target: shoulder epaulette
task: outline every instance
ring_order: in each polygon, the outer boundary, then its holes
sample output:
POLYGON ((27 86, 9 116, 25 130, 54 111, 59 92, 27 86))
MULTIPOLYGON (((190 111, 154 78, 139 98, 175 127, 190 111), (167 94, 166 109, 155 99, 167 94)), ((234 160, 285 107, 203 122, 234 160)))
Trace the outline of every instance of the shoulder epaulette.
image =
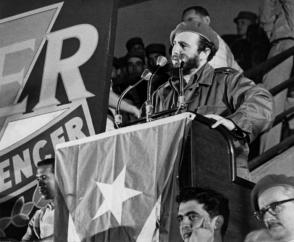
POLYGON ((221 68, 217 68, 215 69, 215 73, 223 73, 227 74, 234 73, 238 73, 238 71, 232 68, 228 67, 219 67, 221 68))

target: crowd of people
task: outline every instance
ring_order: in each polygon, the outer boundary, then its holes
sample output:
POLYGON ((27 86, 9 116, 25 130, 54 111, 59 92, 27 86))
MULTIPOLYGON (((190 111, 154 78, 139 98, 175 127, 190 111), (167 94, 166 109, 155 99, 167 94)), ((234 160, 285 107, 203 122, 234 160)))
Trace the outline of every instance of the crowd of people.
MULTIPOLYGON (((206 9, 201 6, 192 6, 183 10, 180 24, 171 32, 169 53, 171 61, 169 66, 162 70, 161 76, 156 78, 155 89, 159 87, 154 96, 154 107, 156 112, 179 107, 181 92, 180 81, 174 70, 182 61, 184 85, 183 95, 185 100, 184 110, 195 112, 215 120, 214 128, 220 125, 226 127, 237 140, 236 150, 241 153, 238 167, 247 170, 248 152, 248 144, 262 133, 260 144, 261 153, 279 143, 282 135, 281 125, 276 125, 273 129, 269 129, 275 116, 291 106, 291 92, 287 89, 273 98, 267 90, 288 79, 291 75, 293 67, 293 60, 291 56, 264 75, 258 75, 252 80, 245 78, 242 73, 293 46, 294 22, 294 5, 291 1, 271 0, 264 0, 259 17, 256 13, 241 10, 233 20, 236 25, 236 34, 221 36, 210 27, 211 17, 206 9)), ((252 192, 252 202, 256 217, 265 224, 265 229, 251 232, 244 241, 294 241, 294 177, 287 177, 283 175, 268 175, 259 181, 252 192)), ((223 236, 227 226, 229 213, 228 200, 218 193, 209 189, 193 188, 183 192, 178 196, 180 232, 184 241, 223 241, 223 236)), ((161 44, 152 44, 145 48, 142 38, 137 37, 129 40, 127 44, 128 55, 121 58, 121 66, 114 68, 121 72, 123 77, 131 83, 139 78, 145 66, 154 71, 157 56, 161 55, 166 56, 165 47, 161 44), (150 52, 151 46, 155 49, 152 58, 150 52)), ((140 109, 146 99, 146 82, 127 98, 140 109), (139 100, 135 93, 144 98, 139 100)))
MULTIPOLYGON (((290 177, 283 175, 267 175, 258 181, 251 193, 251 202, 255 218, 264 225, 264 229, 261 229, 250 232, 246 237, 244 242, 294 242, 294 177, 290 177)), ((186 188, 181 191, 177 198, 177 202, 179 203, 178 218, 181 236, 184 242, 223 242, 228 225, 230 211, 229 210, 229 200, 220 193, 208 188, 195 188, 186 188)))
MULTIPOLYGON (((244 242, 294 242, 294 177, 273 174, 265 176, 259 180, 251 192, 251 202, 253 213, 257 220, 263 224, 265 228, 250 232, 246 237, 244 242)), ((231 201, 218 191, 205 187, 188 187, 182 189, 176 199, 178 206, 177 218, 179 227, 180 234, 184 242, 223 242, 225 237, 229 222, 230 212, 229 203, 235 201, 231 201)), ((26 232, 21 241, 52 241, 54 233, 54 199, 56 192, 54 173, 55 160, 51 158, 39 162, 36 176, 38 181, 39 189, 44 199, 49 201, 46 206, 36 211, 34 215, 30 221, 26 232)))
MULTIPOLYGON (((291 1, 268 0, 264 2, 259 15, 249 11, 240 11, 233 20, 236 26, 236 34, 221 36, 210 27, 210 30, 217 36, 217 48, 216 52, 211 59, 206 62, 215 69, 229 67, 241 73, 247 71, 270 58, 292 47, 294 39, 294 7, 291 1)), ((112 86, 111 93, 119 96, 127 87, 134 84, 139 80, 146 67, 153 73, 156 68, 156 58, 159 56, 164 56, 170 59, 174 58, 172 51, 173 47, 172 41, 168 47, 161 43, 152 43, 146 46, 141 37, 133 37, 128 40, 126 44, 126 55, 119 58, 113 57, 112 86)), ((142 82, 130 91, 124 99, 125 104, 134 108, 125 108, 122 103, 123 117, 123 122, 127 123, 145 115, 144 108, 147 92, 147 82, 142 82)), ((292 71, 292 57, 290 57, 265 74, 257 74, 252 80, 257 84, 262 83, 267 90, 290 78, 292 71)), ((211 22, 211 17, 207 9, 202 6, 192 6, 183 10, 178 20, 187 23, 196 21, 209 26, 211 22)), ((260 138, 260 147, 256 153, 262 153, 280 142, 283 136, 282 124, 278 124, 267 132, 262 130, 263 135, 260 138)), ((274 102, 273 115, 274 117, 291 107, 293 102, 292 90, 286 89, 274 97, 274 102)), ((152 91, 157 90, 172 77, 176 76, 172 62, 168 62, 166 66, 159 69, 152 81, 152 91)), ((110 98, 110 108, 109 117, 113 122, 115 111, 115 98, 110 98)), ((116 126, 112 122, 111 129, 116 126)))
MULTIPOLYGON (((110 120, 114 118, 114 110, 119 95, 129 86, 137 83, 146 67, 153 73, 157 68, 157 56, 171 56, 171 62, 166 66, 158 70, 153 80, 152 90, 156 91, 154 97, 154 112, 180 107, 184 110, 199 113, 215 121, 212 128, 222 125, 234 136, 236 152, 239 157, 239 167, 247 170, 248 145, 262 132, 270 128, 274 115, 284 109, 287 96, 287 92, 280 94, 283 96, 273 98, 267 89, 285 80, 290 76, 292 69, 292 57, 272 69, 268 74, 253 81, 243 76, 243 71, 247 70, 271 57, 292 46, 294 38, 294 5, 291 1, 269 0, 265 2, 260 20, 255 13, 241 10, 234 20, 237 28, 237 35, 220 37, 210 26, 210 16, 207 10, 201 6, 189 7, 183 11, 180 22, 170 34, 170 46, 168 55, 164 45, 160 43, 153 43, 146 46, 141 37, 135 37, 128 40, 126 44, 127 54, 119 58, 113 58, 112 81, 109 102, 110 108, 108 116, 110 120), (174 75, 175 69, 182 68, 183 78, 183 91, 179 75, 174 75), (260 87, 259 82, 263 82, 267 88, 260 87)), ((252 207, 256 218, 264 224, 264 229, 253 231, 247 235, 245 242, 274 242, 294 242, 294 177, 287 177, 283 175, 267 175, 257 182, 251 194, 252 207)), ((176 200, 179 205, 177 218, 182 239, 186 242, 200 241, 205 242, 222 242, 228 225, 229 217, 229 200, 220 193, 209 188, 192 187, 181 190, 176 200)), ((54 204, 52 200, 46 207, 36 212, 29 224, 27 233, 23 236, 23 240, 40 239, 52 236, 53 232, 53 218, 54 204)), ((147 82, 142 82, 127 94, 121 108, 125 111, 123 119, 126 122, 142 116, 142 108, 147 97, 147 82)), ((39 162, 37 177, 41 193, 47 199, 54 199, 54 159, 39 162)), ((269 143, 274 143, 273 139, 264 136, 262 142, 264 149, 271 147, 269 143)), ((278 133, 273 133, 276 138, 278 133)))

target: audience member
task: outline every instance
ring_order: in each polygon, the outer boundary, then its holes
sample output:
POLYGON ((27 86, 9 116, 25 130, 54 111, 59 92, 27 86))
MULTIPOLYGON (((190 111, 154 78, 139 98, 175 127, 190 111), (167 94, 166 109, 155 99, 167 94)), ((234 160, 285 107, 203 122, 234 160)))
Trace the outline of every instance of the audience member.
POLYGON ((235 17, 234 22, 236 24, 237 34, 241 39, 246 39, 247 31, 249 26, 255 24, 257 24, 257 16, 255 13, 248 11, 242 11, 238 13, 237 17, 235 17))
POLYGON ((158 57, 161 56, 166 56, 166 52, 164 44, 156 43, 151 43, 153 44, 149 44, 146 48, 145 51, 147 59, 148 68, 152 71, 154 71, 156 67, 156 62, 158 57))
POLYGON ((127 42, 126 44, 127 52, 130 53, 134 53, 132 52, 138 53, 144 56, 145 54, 144 43, 142 39, 143 38, 137 37, 132 37, 134 38, 130 38, 127 42))
POLYGON ((290 177, 283 175, 273 175, 267 175, 258 181, 251 193, 251 200, 257 219, 262 222, 265 226, 270 236, 274 241, 285 242, 294 242, 294 177, 290 177))
POLYGON ((112 71, 111 74, 111 85, 113 92, 119 95, 127 88, 129 84, 127 80, 126 79, 126 72, 127 74, 126 65, 126 57, 120 58, 113 57, 112 71))
MULTIPOLYGON (((152 72, 154 72, 157 68, 156 64, 158 56, 162 56, 166 57, 166 53, 165 46, 162 44, 152 43, 147 46, 145 51, 146 51, 147 62, 148 64, 148 69, 152 72)), ((154 90, 167 81, 169 77, 168 72, 169 70, 168 65, 165 66, 158 69, 156 74, 153 78, 152 85, 152 89, 154 90)))
MULTIPOLYGON (((126 55, 127 66, 127 71, 126 80, 128 84, 128 85, 132 85, 139 81, 142 73, 143 73, 145 66, 145 56, 143 55, 139 52, 131 52, 126 55)), ((136 88, 132 89, 126 97, 127 97, 132 100, 135 106, 139 107, 143 104, 146 99, 147 93, 146 95, 147 89, 147 82, 143 82, 139 84, 136 88)))
MULTIPOLYGON (((125 88, 127 88, 128 84, 125 84, 125 79, 121 76, 121 72, 119 60, 115 57, 113 57, 113 63, 111 77, 111 83, 109 95, 108 112, 107 114, 106 127, 105 131, 109 131, 115 129, 115 121, 114 123, 115 116, 115 112, 119 98, 119 95, 123 92, 125 88), (115 87, 115 92, 114 90, 115 87)), ((126 122, 131 121, 135 118, 139 118, 141 114, 140 110, 134 105, 133 105, 132 101, 125 98, 121 100, 120 107, 122 117, 122 121, 125 123, 126 122)))
POLYGON ((177 218, 179 222, 181 237, 186 242, 194 242, 198 241, 205 242, 220 242, 224 241, 224 237, 228 226, 229 216, 229 204, 228 200, 221 194, 215 191, 209 189, 199 188, 184 188, 177 197, 177 201, 179 205, 178 214, 177 218))
MULTIPOLYGON (((209 63, 213 68, 226 67, 230 67, 235 69, 239 71, 243 71, 235 60, 233 55, 229 47, 228 46, 220 36, 216 33, 218 39, 219 47, 216 53, 213 58, 209 61, 209 63)), ((208 12, 204 7, 200 6, 192 6, 190 7, 185 9, 182 14, 182 21, 188 22, 193 21, 197 21, 210 25, 211 20, 208 12)))
POLYGON ((270 43, 268 38, 264 30, 257 24, 253 24, 248 27, 247 32, 246 39, 249 41, 251 49, 251 66, 254 67, 259 64, 263 62, 267 59, 267 57, 270 47, 270 43))
POLYGON ((257 20, 257 14, 247 11, 241 11, 238 15, 234 20, 237 28, 237 36, 236 40, 232 44, 232 51, 237 61, 241 67, 245 70, 247 70, 267 59, 266 58, 269 50, 269 42, 267 37, 263 29, 258 25, 257 20))
MULTIPOLYGON (((260 15, 260 22, 271 42, 271 47, 268 58, 270 58, 294 46, 294 1, 272 0, 264 0, 260 15)), ((266 74, 263 79, 263 83, 268 90, 290 78, 293 67, 293 57, 291 56, 275 67, 266 74)), ((282 124, 278 124, 272 128, 269 132, 262 136, 261 141, 261 152, 267 150, 280 142, 282 128, 282 124)), ((285 106, 292 107, 293 105, 291 99, 287 99, 288 90, 287 89, 274 96, 275 111, 275 115, 277 115, 285 110, 285 106)))
POLYGON ((27 230, 25 234, 22 239, 22 241, 31 241, 43 239, 49 239, 45 241, 53 241, 54 225, 54 205, 55 189, 55 185, 54 170, 55 162, 54 158, 49 158, 51 159, 47 159, 40 161, 37 165, 37 172, 36 176, 38 181, 39 190, 42 195, 43 199, 49 200, 49 203, 44 207, 36 211, 36 212, 32 218, 29 222, 27 230))
MULTIPOLYGON (((239 72, 230 68, 221 68, 216 70, 207 63, 214 55, 218 48, 218 39, 216 34, 208 25, 201 22, 193 21, 180 23, 170 35, 170 40, 173 45, 172 56, 172 62, 175 68, 180 57, 184 61, 183 70, 183 76, 185 85, 184 92, 185 100, 187 105, 186 110, 204 115, 217 121, 212 127, 214 128, 221 124, 230 131, 234 136, 238 138, 236 150, 238 172, 242 173, 243 177, 248 176, 247 162, 248 152, 248 142, 254 140, 259 133, 270 125, 272 118, 272 98, 268 91, 259 86, 256 86, 254 82, 246 78, 239 72)), ((157 92, 155 99, 155 111, 162 111, 177 107, 178 96, 178 91, 170 86, 165 86, 157 92)), ((173 85, 178 87, 178 82, 173 85)))

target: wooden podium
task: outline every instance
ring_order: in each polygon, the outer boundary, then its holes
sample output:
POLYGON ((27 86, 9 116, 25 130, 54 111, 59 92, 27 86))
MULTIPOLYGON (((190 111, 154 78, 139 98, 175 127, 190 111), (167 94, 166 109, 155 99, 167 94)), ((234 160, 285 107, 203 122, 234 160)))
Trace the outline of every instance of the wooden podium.
POLYGON ((246 235, 249 231, 258 228, 258 224, 252 214, 252 210, 250 204, 250 192, 252 187, 251 183, 238 176, 236 167, 238 157, 235 157, 233 139, 229 132, 223 127, 219 127, 215 129, 210 128, 213 122, 212 120, 208 119, 201 115, 196 115, 187 133, 187 139, 184 147, 183 158, 180 163, 179 172, 179 183, 180 187, 191 186, 208 187, 221 193, 229 199, 230 205, 230 219, 225 241, 239 242, 243 242, 246 235))

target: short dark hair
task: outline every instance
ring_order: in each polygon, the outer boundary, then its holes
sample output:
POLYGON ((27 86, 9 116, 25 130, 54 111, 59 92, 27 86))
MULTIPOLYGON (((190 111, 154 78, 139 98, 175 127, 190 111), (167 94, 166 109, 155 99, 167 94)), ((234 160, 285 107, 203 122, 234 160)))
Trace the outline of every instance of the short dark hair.
POLYGON ((208 9, 203 8, 205 7, 199 6, 193 6, 189 7, 183 10, 182 15, 182 21, 184 17, 184 16, 188 11, 193 10, 197 13, 195 14, 198 14, 202 16, 202 17, 206 17, 210 15, 209 14, 207 10, 208 9))
POLYGON ((207 47, 208 48, 210 49, 210 54, 208 56, 207 61, 209 61, 213 58, 217 51, 217 49, 215 45, 210 41, 201 35, 198 36, 200 36, 199 38, 198 49, 199 53, 201 51, 205 51, 207 47))
POLYGON ((51 165, 52 166, 52 170, 54 173, 55 163, 55 159, 53 158, 50 158, 42 160, 37 163, 37 167, 39 167, 47 165, 51 165))
POLYGON ((199 203, 204 205, 203 207, 207 212, 210 216, 212 218, 218 215, 222 215, 224 219, 224 222, 222 226, 221 231, 222 236, 224 236, 228 226, 229 216, 229 203, 228 199, 221 194, 215 191, 208 188, 190 187, 188 187, 181 190, 179 195, 176 198, 176 200, 179 204, 183 202, 187 202, 191 200, 195 200, 199 203))

